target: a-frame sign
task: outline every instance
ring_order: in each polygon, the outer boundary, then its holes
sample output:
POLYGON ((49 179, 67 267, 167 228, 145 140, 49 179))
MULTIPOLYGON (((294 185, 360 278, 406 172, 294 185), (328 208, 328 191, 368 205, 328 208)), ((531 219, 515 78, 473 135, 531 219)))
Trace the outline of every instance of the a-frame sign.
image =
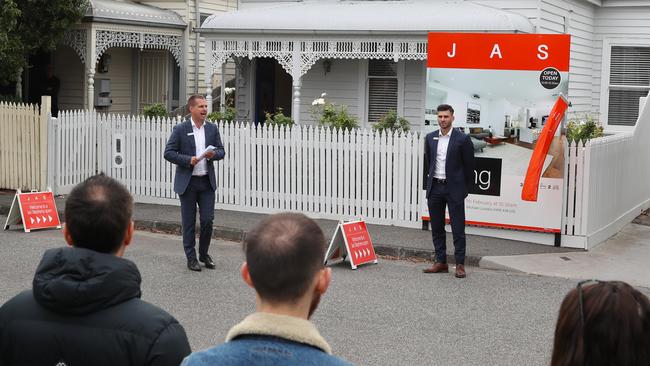
POLYGON ((360 219, 357 221, 346 222, 340 221, 331 240, 325 258, 325 264, 328 265, 338 263, 348 258, 352 269, 356 269, 359 265, 369 263, 378 263, 378 262, 371 239, 364 221, 360 219))

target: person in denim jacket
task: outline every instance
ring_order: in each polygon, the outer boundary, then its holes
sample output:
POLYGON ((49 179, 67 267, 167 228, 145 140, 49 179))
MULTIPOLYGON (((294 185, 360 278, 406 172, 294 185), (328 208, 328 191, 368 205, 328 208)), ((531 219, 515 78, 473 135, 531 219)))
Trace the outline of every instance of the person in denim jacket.
POLYGON ((323 265, 326 247, 325 235, 316 223, 302 214, 283 213, 269 216, 258 224, 246 238, 244 248, 246 260, 241 267, 241 274, 245 283, 256 291, 256 312, 247 317, 229 331, 224 344, 188 356, 183 362, 182 366, 223 365, 351 365, 332 355, 331 348, 309 319, 316 309, 331 280, 331 270, 323 265))

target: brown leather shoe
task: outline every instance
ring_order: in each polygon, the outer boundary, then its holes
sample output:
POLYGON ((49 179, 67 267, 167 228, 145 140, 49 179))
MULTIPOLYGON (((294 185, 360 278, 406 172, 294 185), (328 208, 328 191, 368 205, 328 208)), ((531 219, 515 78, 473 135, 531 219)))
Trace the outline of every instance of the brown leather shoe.
POLYGON ((447 263, 443 263, 437 262, 431 268, 423 269, 423 273, 448 273, 448 267, 447 263))
POLYGON ((456 266, 456 270, 455 277, 460 278, 465 278, 466 276, 466 272, 463 264, 459 264, 457 265, 456 266))

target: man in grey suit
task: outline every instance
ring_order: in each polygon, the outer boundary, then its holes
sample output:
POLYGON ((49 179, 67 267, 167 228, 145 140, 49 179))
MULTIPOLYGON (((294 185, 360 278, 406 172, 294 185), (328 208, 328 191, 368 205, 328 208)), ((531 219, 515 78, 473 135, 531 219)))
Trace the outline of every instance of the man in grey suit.
POLYGON ((174 184, 174 190, 179 196, 181 204, 182 233, 184 250, 186 255, 188 269, 195 271, 202 271, 198 261, 203 262, 206 268, 215 269, 215 264, 208 252, 211 240, 214 215, 216 180, 213 162, 224 158, 225 153, 218 129, 214 123, 206 122, 207 110, 207 101, 202 95, 193 95, 188 100, 190 115, 185 121, 175 126, 165 148, 164 158, 176 165, 174 184), (197 260, 195 248, 196 240, 195 235, 196 215, 197 203, 199 209, 200 223, 199 246, 199 255, 197 260), (203 153, 209 145, 215 148, 203 153))
POLYGON ((459 278, 467 277, 464 266, 466 249, 464 200, 473 181, 474 175, 474 154, 473 145, 469 136, 451 127, 454 120, 454 109, 449 105, 443 104, 437 107, 437 118, 440 129, 427 134, 425 139, 424 162, 425 166, 426 194, 428 204, 436 262, 431 268, 424 269, 423 273, 448 273, 446 247, 445 216, 445 206, 448 208, 453 236, 453 240, 455 251, 456 271, 455 276, 459 278))

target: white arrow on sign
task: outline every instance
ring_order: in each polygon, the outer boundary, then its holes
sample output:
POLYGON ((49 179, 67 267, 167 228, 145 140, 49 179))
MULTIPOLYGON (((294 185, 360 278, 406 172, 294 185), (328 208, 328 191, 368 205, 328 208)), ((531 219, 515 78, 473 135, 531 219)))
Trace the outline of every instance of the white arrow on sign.
POLYGON ((41 216, 43 223, 46 223, 47 221, 45 217, 43 216, 41 216))
POLYGON ((35 218, 31 217, 30 216, 31 224, 34 224, 34 219, 35 218))
POLYGON ((40 224, 40 219, 37 215, 36 219, 38 224, 40 224))
POLYGON ((53 220, 53 219, 49 214, 48 216, 49 222, 52 222, 53 220))

